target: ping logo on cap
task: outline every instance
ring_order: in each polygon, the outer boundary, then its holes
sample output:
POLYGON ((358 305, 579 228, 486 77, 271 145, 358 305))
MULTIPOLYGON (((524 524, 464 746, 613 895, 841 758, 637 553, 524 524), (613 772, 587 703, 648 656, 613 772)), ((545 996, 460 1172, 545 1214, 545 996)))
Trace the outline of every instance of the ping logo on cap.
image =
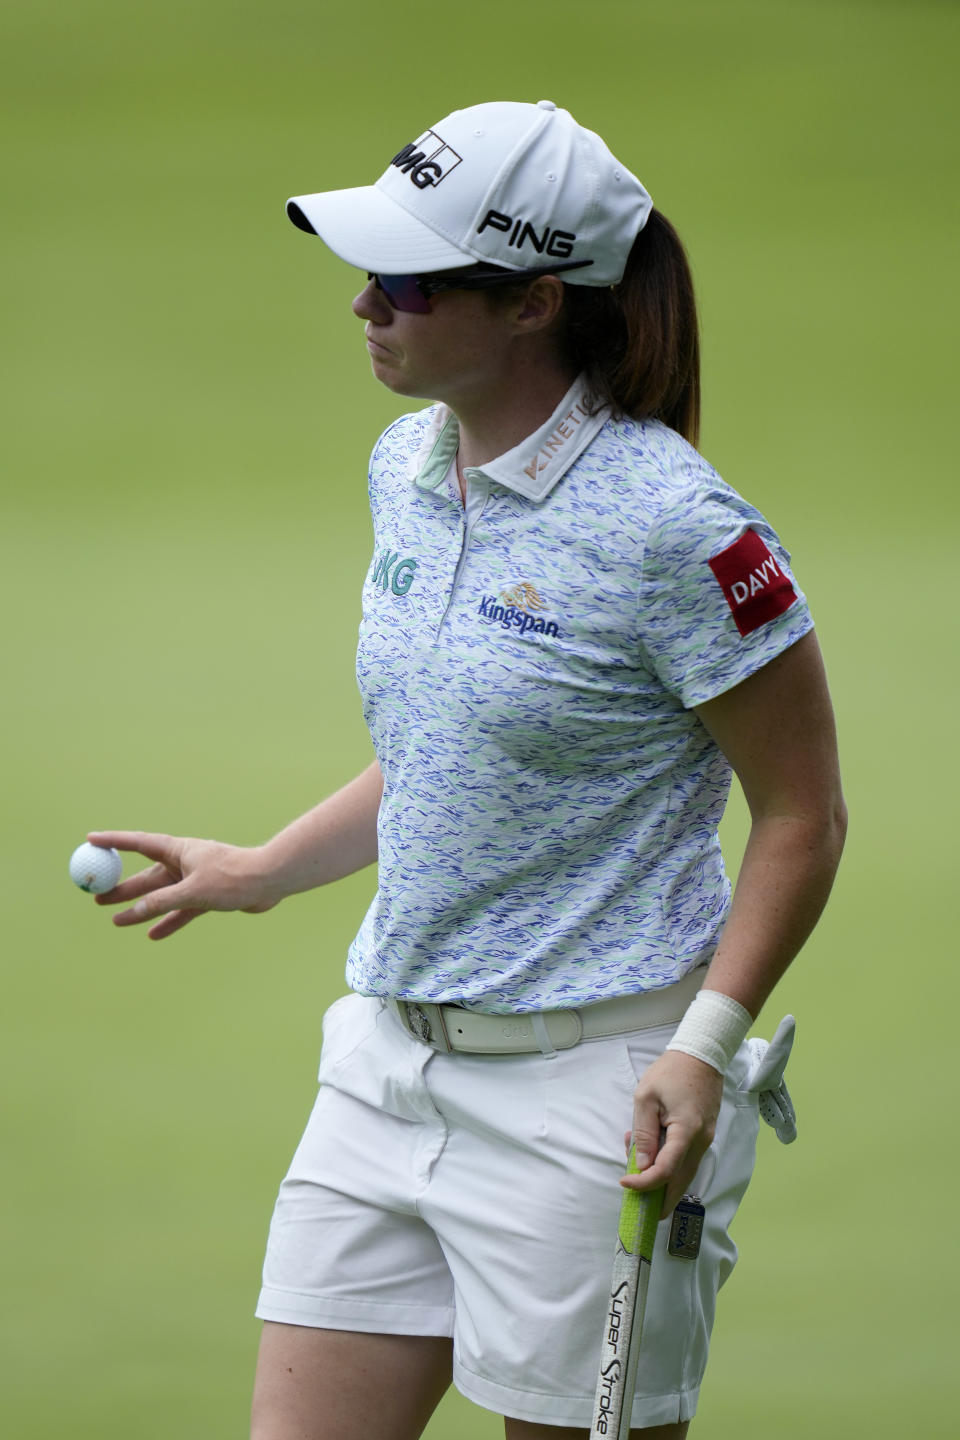
POLYGON ((782 570, 760 535, 749 528, 739 539, 708 561, 709 565, 721 587, 741 636, 745 636, 786 611, 798 598, 790 579, 782 570))
POLYGON ((553 231, 549 226, 544 227, 543 233, 539 235, 531 222, 521 217, 513 217, 492 209, 487 212, 477 229, 479 235, 488 227, 510 236, 506 244, 520 249, 528 240, 537 254, 545 253, 553 258, 569 258, 577 238, 575 233, 558 229, 553 231))
POLYGON ((462 157, 449 146, 433 130, 428 130, 419 139, 404 146, 389 163, 404 172, 417 188, 424 189, 438 185, 461 162, 462 157))

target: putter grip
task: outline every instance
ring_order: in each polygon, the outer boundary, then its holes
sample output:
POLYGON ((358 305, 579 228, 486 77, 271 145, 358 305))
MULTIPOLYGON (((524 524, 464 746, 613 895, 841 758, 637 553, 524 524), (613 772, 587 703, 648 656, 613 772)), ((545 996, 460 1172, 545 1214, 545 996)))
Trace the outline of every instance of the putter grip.
MULTIPOLYGON (((625 1188, 622 1195, 612 1276, 605 1318, 590 1440, 625 1440, 629 1436, 630 1419, 648 1283, 663 1194, 663 1186, 647 1193, 625 1188)), ((635 1147, 631 1146, 627 1174, 638 1174, 635 1147)))
MULTIPOLYGON (((664 1187, 650 1192, 641 1192, 631 1189, 625 1190, 621 1201, 618 1235, 620 1243, 628 1254, 638 1255, 651 1264, 664 1187)), ((627 1174, 640 1174, 636 1160, 636 1147, 632 1142, 627 1167, 627 1174)))

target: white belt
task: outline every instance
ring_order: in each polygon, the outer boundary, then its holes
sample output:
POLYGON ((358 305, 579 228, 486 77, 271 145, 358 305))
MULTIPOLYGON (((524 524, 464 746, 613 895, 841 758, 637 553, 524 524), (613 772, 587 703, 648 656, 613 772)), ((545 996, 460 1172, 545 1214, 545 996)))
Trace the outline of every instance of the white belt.
POLYGON ((583 1041, 678 1023, 702 984, 707 969, 703 965, 670 986, 589 1004, 578 1009, 561 1009, 531 1013, 493 1014, 468 1010, 456 1005, 393 999, 386 1002, 414 1038, 440 1052, 459 1051, 486 1054, 504 1054, 568 1049, 583 1041))

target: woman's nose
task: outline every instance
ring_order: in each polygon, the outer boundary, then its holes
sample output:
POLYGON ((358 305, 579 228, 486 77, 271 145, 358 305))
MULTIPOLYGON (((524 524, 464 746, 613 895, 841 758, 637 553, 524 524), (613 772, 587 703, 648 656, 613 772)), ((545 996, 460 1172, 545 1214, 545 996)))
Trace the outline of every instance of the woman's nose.
POLYGON ((382 290, 377 287, 374 279, 370 279, 365 287, 354 299, 351 307, 354 314, 359 318, 371 320, 380 325, 388 324, 392 316, 392 308, 382 290))

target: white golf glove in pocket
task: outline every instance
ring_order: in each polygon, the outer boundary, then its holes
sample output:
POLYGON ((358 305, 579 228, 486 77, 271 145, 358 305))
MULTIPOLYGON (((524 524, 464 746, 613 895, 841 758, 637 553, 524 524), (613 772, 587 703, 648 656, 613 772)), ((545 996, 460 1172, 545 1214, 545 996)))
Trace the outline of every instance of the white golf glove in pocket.
POLYGON ((753 1037, 745 1042, 751 1057, 750 1067, 740 1089, 758 1095, 759 1111, 764 1121, 773 1128, 779 1140, 786 1145, 792 1143, 797 1137, 796 1113, 784 1080, 784 1071, 793 1045, 795 1033, 795 1020, 791 1014, 781 1020, 771 1041, 753 1037))

